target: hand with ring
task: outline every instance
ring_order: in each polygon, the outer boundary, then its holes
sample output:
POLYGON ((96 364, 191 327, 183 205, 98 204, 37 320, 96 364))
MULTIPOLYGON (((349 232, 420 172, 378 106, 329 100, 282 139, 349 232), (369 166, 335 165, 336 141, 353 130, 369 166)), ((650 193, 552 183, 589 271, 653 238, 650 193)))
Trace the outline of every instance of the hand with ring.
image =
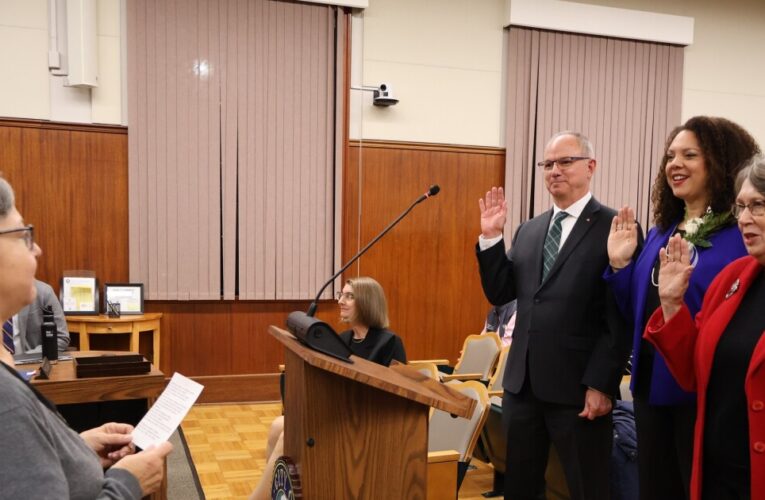
POLYGON ((665 321, 667 321, 682 308, 684 295, 688 288, 690 276, 694 268, 690 264, 690 252, 687 242, 678 234, 670 238, 666 247, 661 249, 659 253, 660 267, 658 282, 658 292, 665 321))

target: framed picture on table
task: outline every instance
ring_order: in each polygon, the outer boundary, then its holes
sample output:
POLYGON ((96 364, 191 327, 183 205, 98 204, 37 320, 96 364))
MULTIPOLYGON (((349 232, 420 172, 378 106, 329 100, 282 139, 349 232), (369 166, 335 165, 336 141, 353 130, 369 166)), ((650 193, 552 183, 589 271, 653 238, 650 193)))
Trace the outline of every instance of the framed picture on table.
POLYGON ((104 294, 105 311, 108 313, 110 304, 119 304, 118 310, 118 314, 125 315, 139 315, 144 313, 143 283, 106 283, 104 294))
POLYGON ((97 278, 90 276, 78 276, 71 275, 62 277, 60 289, 60 300, 65 315, 95 315, 99 314, 99 291, 97 278))

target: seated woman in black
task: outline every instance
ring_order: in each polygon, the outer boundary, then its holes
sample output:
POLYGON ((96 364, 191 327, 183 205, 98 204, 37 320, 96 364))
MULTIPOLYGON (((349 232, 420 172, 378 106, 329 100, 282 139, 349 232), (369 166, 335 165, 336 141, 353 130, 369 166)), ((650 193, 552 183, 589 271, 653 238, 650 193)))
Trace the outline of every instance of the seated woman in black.
MULTIPOLYGON (((341 321, 350 324, 351 329, 340 333, 340 337, 350 348, 354 355, 388 367, 394 359, 406 364, 406 355, 402 341, 397 335, 387 329, 388 322, 387 304, 382 286, 375 280, 369 277, 359 277, 348 280, 345 284, 342 291, 337 294, 341 321)), ((261 480, 251 495, 250 500, 265 500, 271 498, 271 480, 275 461, 283 455, 284 417, 279 415, 272 423, 269 433, 266 455, 267 461, 261 480)))
POLYGON ((396 334, 387 329, 389 324, 386 299, 381 285, 371 277, 358 277, 347 280, 342 291, 337 294, 341 320, 351 325, 351 329, 340 333, 340 337, 350 348, 354 355, 385 366, 389 366, 393 359, 406 364, 406 355, 402 341, 396 334))

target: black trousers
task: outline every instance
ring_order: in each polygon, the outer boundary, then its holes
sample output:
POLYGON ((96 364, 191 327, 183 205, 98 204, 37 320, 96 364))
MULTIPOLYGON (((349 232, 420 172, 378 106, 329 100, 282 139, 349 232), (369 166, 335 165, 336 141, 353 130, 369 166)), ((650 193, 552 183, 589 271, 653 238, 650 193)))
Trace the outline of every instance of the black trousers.
POLYGON ((578 416, 584 406, 571 406, 544 402, 537 399, 525 383, 523 390, 517 395, 505 391, 503 401, 503 420, 507 433, 507 442, 505 484, 505 498, 513 500, 536 500, 545 498, 545 472, 551 442, 559 455, 572 500, 606 500, 610 499, 609 477, 612 442, 612 417, 610 413, 591 421, 578 416))
POLYGON ((694 431, 696 416, 696 407, 694 403, 681 405, 661 406, 649 404, 645 397, 635 397, 634 402, 638 449, 639 487, 641 500, 650 500, 673 499, 680 500, 690 498, 690 481, 692 466, 694 431))

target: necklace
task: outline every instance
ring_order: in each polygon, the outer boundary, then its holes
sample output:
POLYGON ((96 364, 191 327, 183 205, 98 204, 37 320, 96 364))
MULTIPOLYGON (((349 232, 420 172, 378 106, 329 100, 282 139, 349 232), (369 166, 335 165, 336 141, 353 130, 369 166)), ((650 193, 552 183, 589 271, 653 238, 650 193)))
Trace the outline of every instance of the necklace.
POLYGON ((354 337, 352 337, 352 341, 355 343, 360 343, 364 341, 365 339, 366 338, 362 338, 358 339, 354 337))
POLYGON ((654 287, 658 288, 658 279, 656 275, 656 267, 658 266, 654 266, 652 269, 651 274, 651 282, 654 287))

